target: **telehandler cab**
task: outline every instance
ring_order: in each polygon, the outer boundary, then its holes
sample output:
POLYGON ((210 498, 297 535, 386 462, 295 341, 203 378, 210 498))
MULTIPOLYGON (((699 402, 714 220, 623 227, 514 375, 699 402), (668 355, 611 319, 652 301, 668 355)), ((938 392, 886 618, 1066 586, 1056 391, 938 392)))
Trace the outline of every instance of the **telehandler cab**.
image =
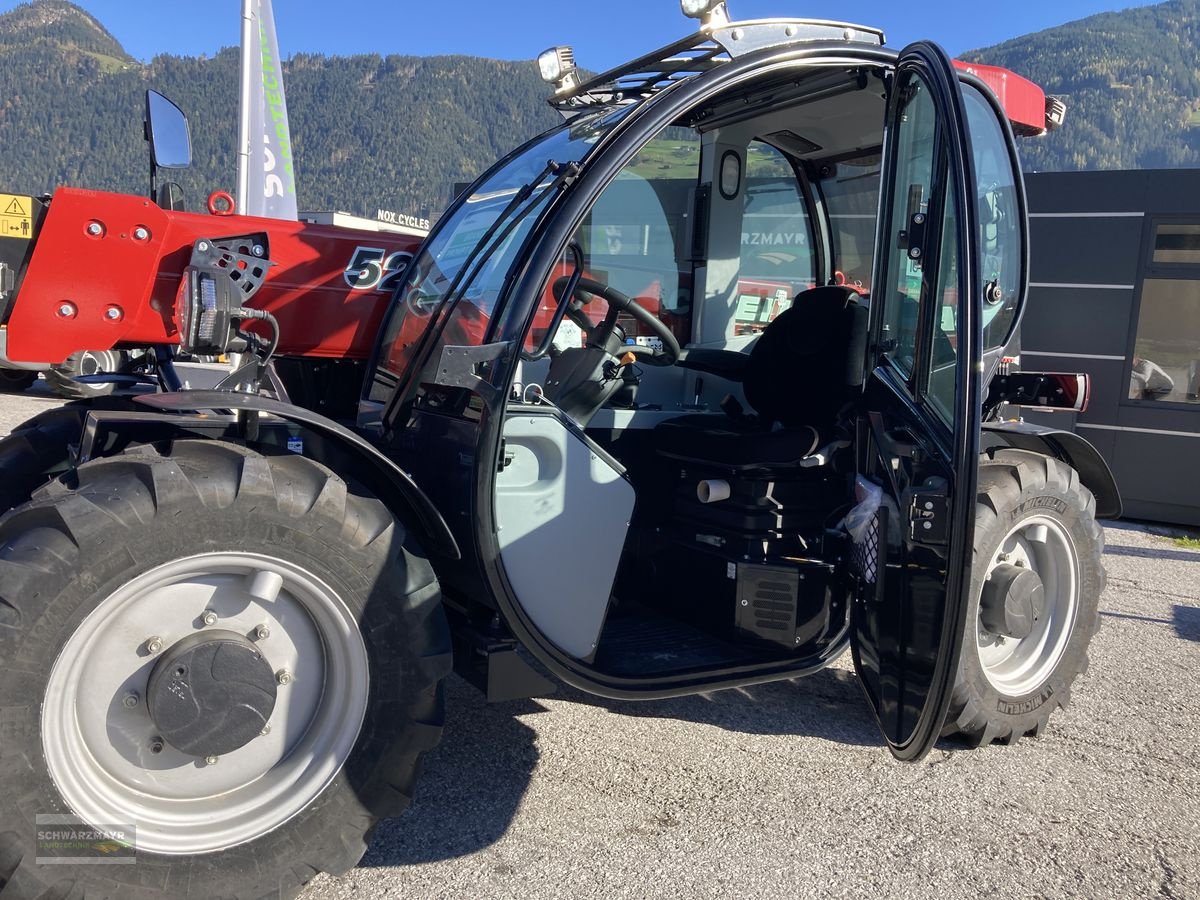
POLYGON ((799 19, 728 22, 723 3, 683 0, 700 32, 595 78, 582 78, 567 47, 538 60, 566 121, 501 160, 454 201, 411 261, 378 245, 346 247, 299 223, 181 213, 137 198, 61 189, 49 205, 6 318, 14 358, 61 358, 84 347, 148 348, 159 390, 42 415, 0 443, 4 475, 0 550, 0 897, 111 893, 127 897, 291 897, 318 871, 345 872, 360 859, 376 821, 406 808, 422 757, 441 737, 442 684, 454 665, 496 699, 537 695, 555 678, 605 698, 659 698, 809 675, 850 650, 867 699, 895 756, 917 760, 945 733, 979 744, 1040 732, 1085 667, 1104 579, 1100 517, 1120 514, 1118 490, 1096 450, 1073 434, 1000 419, 1006 402, 1079 409, 1088 392, 1081 376, 1009 372, 1003 358, 1020 320, 1028 273, 1027 213, 1013 132, 1042 133, 1063 109, 1013 73, 968 69, 928 42, 893 52, 874 28, 799 19), (37 865, 38 815, 68 814, 91 826, 136 826, 136 866, 37 865), (173 347, 195 354, 241 353, 244 363, 218 391, 179 391, 173 347))

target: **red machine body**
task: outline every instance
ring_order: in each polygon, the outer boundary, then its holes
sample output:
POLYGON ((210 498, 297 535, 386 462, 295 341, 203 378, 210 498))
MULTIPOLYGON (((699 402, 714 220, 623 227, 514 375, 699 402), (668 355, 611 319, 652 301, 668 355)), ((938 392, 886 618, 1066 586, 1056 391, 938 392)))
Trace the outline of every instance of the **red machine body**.
POLYGON ((369 357, 394 286, 421 240, 412 236, 244 216, 219 216, 164 210, 145 198, 62 187, 56 192, 39 230, 8 323, 8 356, 18 361, 62 360, 76 351, 179 343, 175 317, 176 299, 196 240, 260 233, 268 234, 272 267, 261 290, 247 305, 272 312, 281 325, 280 355, 360 359, 369 357))

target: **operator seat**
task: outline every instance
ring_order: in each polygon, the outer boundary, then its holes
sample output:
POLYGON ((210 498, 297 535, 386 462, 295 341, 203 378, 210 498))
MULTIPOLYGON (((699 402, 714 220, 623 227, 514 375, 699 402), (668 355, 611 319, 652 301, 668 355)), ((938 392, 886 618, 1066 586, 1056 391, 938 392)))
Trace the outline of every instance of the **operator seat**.
POLYGON ((733 470, 752 470, 815 464, 814 453, 838 439, 838 416, 862 382, 867 334, 867 311, 854 290, 843 286, 822 286, 802 292, 760 335, 747 359, 741 379, 745 396, 756 415, 747 415, 735 409, 722 416, 698 414, 669 419, 655 427, 655 443, 658 454, 675 459, 733 470))

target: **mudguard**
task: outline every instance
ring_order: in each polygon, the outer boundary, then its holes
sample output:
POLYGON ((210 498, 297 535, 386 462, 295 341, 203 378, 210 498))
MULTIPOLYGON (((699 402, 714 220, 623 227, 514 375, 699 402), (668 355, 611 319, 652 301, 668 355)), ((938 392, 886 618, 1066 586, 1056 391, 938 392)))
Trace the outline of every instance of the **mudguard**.
POLYGON ((981 439, 981 452, 1007 447, 1047 455, 1065 462, 1077 471, 1082 482, 1096 496, 1096 518, 1115 519, 1122 515, 1122 503, 1118 487, 1107 463, 1096 448, 1084 438, 1075 433, 1023 422, 998 422, 983 424, 981 439))
POLYGON ((218 391, 181 391, 140 396, 133 398, 137 403, 156 411, 178 413, 200 413, 218 410, 253 411, 279 417, 314 431, 347 451, 377 477, 369 480, 362 472, 355 473, 356 477, 369 482, 380 491, 380 498, 394 510, 409 509, 417 520, 409 525, 420 528, 425 548, 432 553, 451 559, 461 559, 461 552, 445 520, 429 498, 406 473, 365 439, 334 421, 309 410, 256 395, 218 391))

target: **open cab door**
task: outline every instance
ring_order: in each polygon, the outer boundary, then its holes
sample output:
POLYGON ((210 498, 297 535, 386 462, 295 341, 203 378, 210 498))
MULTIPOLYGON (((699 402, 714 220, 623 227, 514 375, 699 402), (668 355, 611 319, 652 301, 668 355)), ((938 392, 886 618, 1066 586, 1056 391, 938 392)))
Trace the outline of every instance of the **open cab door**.
POLYGON ((863 415, 859 427, 859 472, 883 490, 884 498, 876 523, 874 563, 865 566, 854 608, 852 647, 857 672, 894 756, 906 760, 920 759, 937 740, 950 700, 964 634, 973 540, 981 406, 978 258, 974 174, 963 96, 950 58, 937 46, 919 42, 902 52, 889 100, 871 308, 871 340, 863 415))

